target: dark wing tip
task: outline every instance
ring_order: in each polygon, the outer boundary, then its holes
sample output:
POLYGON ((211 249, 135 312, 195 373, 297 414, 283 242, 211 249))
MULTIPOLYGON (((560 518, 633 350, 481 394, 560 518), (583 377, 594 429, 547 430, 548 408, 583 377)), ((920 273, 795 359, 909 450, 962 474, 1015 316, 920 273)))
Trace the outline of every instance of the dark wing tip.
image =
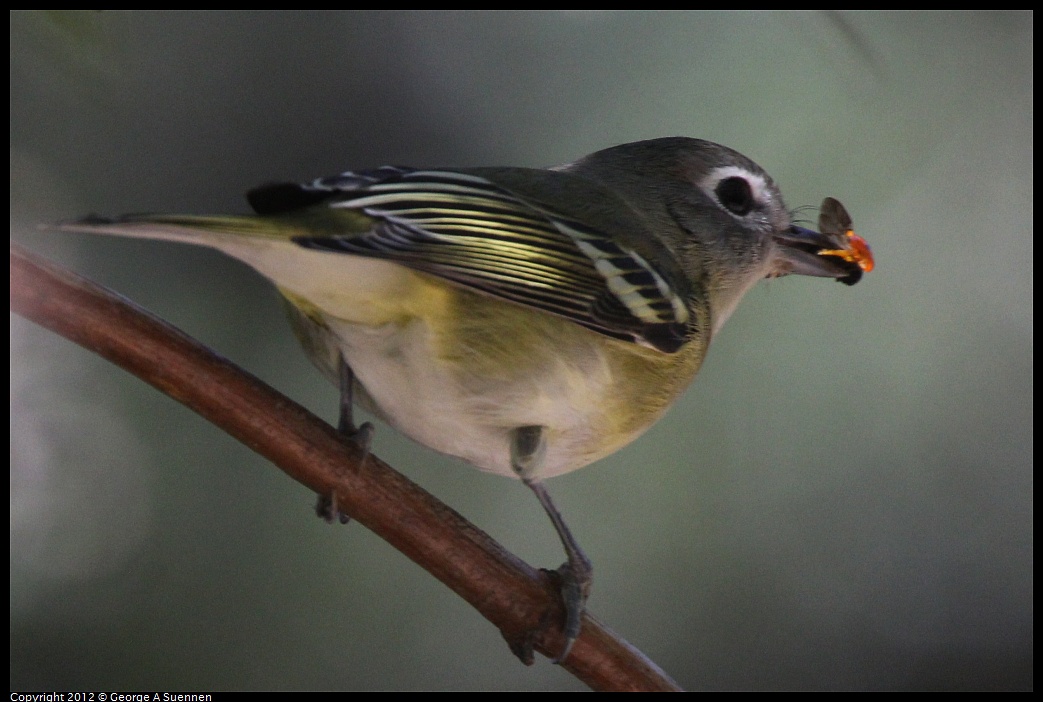
POLYGON ((249 203, 258 215, 276 215, 297 211, 323 202, 339 194, 362 191, 372 185, 398 179, 414 169, 394 166, 384 166, 376 169, 346 172, 338 175, 319 179, 307 184, 287 182, 265 184, 250 190, 246 196, 249 203))
POLYGON ((258 215, 277 215, 302 209, 320 203, 329 197, 329 192, 308 189, 296 183, 274 183, 260 186, 249 191, 246 196, 251 207, 258 215))

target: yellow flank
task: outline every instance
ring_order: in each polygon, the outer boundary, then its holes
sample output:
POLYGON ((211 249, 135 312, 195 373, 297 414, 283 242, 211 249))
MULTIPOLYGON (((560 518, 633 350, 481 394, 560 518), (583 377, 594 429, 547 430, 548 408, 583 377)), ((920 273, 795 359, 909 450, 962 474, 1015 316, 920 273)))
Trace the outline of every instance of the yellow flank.
POLYGON ((506 401, 508 407, 488 406, 487 414, 502 417, 505 430, 527 423, 547 426, 550 451, 564 444, 573 452, 567 471, 588 464, 615 451, 640 435, 666 411, 698 371, 706 346, 698 339, 671 355, 630 342, 608 338, 568 320, 505 301, 499 300, 431 278, 432 284, 451 294, 441 300, 449 304, 424 307, 424 321, 435 333, 437 358, 445 367, 454 369, 455 380, 476 398, 494 397, 506 401), (490 391, 490 385, 511 390, 517 397, 504 399, 502 392, 490 391))
MULTIPOLYGON (((359 374, 359 398, 368 408, 420 442, 494 472, 510 475, 508 436, 516 426, 535 425, 547 427, 548 451, 544 477, 586 466, 630 443, 661 417, 697 372, 707 345, 698 337, 674 355, 604 336, 565 319, 496 298, 391 263, 397 270, 387 278, 395 280, 396 295, 355 299, 350 307, 325 308, 283 286, 294 330, 311 359, 332 380, 336 380, 338 355, 342 352, 359 374), (378 378, 367 378, 367 345, 379 345, 386 364, 378 378), (471 427, 479 433, 468 436, 464 430, 436 429, 441 420, 452 419, 456 427, 471 427), (423 413, 428 422, 409 422, 404 414, 423 413)), ((323 254, 350 267, 360 258, 323 254)))

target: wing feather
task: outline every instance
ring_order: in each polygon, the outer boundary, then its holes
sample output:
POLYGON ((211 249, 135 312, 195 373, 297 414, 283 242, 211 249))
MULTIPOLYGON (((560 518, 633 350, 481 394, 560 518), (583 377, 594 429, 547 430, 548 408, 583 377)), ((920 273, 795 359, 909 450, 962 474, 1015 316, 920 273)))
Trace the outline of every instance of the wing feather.
MULTIPOLYGON (((529 201, 479 174, 446 170, 414 170, 386 166, 372 171, 347 173, 298 186, 300 193, 295 195, 284 185, 264 186, 248 196, 255 209, 264 214, 279 214, 298 205, 314 206, 319 198, 323 207, 361 211, 375 221, 366 232, 294 237, 296 243, 307 248, 387 259, 479 291, 566 318, 605 335, 646 345, 672 354, 693 334, 695 322, 682 293, 643 257, 608 234, 543 205, 529 201)), ((547 178, 577 178, 571 174, 545 171, 547 178)))

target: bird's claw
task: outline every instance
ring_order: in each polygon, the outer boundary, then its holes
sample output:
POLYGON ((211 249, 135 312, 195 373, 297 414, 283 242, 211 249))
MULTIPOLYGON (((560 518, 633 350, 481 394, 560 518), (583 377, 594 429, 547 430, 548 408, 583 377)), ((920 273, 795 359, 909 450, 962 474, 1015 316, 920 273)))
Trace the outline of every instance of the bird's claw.
MULTIPOLYGON (((359 462, 360 466, 370 456, 372 440, 375 430, 374 425, 369 422, 365 422, 360 426, 356 428, 349 418, 345 423, 343 413, 338 428, 339 433, 346 439, 356 444, 362 452, 362 456, 359 462)), ((342 524, 350 523, 350 516, 335 506, 334 494, 319 495, 316 506, 316 514, 327 522, 332 524, 335 520, 342 524)))
POLYGON ((563 632, 565 643, 560 653, 551 661, 558 665, 567 658, 581 631, 583 614, 591 590, 593 570, 590 561, 583 557, 579 559, 567 561, 555 571, 551 571, 558 582, 566 614, 563 632))

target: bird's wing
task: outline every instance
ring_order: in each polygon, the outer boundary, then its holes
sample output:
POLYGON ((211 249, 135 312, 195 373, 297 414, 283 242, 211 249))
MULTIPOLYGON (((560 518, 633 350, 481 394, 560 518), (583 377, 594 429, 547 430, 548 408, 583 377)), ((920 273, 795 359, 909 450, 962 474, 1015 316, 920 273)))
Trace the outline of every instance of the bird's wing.
MULTIPOLYGON (((362 212, 374 220, 372 228, 360 233, 331 231, 294 237, 296 244, 313 249, 386 259, 496 297, 560 316, 608 336, 638 343, 669 353, 677 351, 694 332, 695 323, 679 281, 671 282, 648 260, 614 236, 519 195, 487 178, 472 172, 384 167, 377 170, 347 173, 301 185, 282 184, 259 187, 247 196, 252 206, 261 215, 286 215, 319 207, 362 212)), ((540 170, 540 178, 560 178, 574 190, 576 175, 540 170)), ((627 207, 621 200, 613 206, 627 207)))

